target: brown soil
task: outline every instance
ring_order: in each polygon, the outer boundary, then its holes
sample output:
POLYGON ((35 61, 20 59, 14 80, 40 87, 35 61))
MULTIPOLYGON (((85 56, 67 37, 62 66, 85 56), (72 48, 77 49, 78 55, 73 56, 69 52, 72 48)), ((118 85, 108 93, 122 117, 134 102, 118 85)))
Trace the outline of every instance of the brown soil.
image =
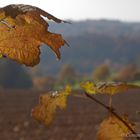
MULTIPOLYGON (((31 118, 31 110, 38 102, 39 93, 31 91, 11 91, 1 91, 0 94, 0 140, 95 140, 97 130, 100 123, 108 114, 108 112, 98 105, 92 101, 75 97, 70 97, 68 100, 68 107, 65 112, 59 111, 58 112, 54 122, 49 128, 46 128, 31 118)), ((125 112, 129 114, 129 119, 137 124, 137 132, 140 132, 140 115, 136 114, 136 111, 140 111, 140 91, 136 90, 137 91, 131 91, 127 93, 116 95, 113 99, 113 103, 117 112, 119 109, 119 113, 125 112)), ((96 97, 105 102, 109 99, 103 96, 98 96, 96 97)))

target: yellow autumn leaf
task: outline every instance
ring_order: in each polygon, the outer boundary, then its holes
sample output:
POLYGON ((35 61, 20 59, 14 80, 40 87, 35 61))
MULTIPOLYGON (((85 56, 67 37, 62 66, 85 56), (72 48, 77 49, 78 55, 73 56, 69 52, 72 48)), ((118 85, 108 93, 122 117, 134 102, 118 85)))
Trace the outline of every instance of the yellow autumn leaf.
POLYGON ((35 107, 32 111, 32 117, 41 123, 45 124, 47 126, 51 124, 54 118, 56 111, 57 108, 63 109, 62 110, 66 108, 67 97, 69 96, 71 92, 71 88, 70 86, 66 86, 66 88, 62 91, 55 92, 50 95, 50 94, 41 95, 40 97, 39 104, 39 105, 35 107))
POLYGON ((90 82, 84 82, 86 83, 82 83, 81 86, 87 93, 94 94, 100 93, 102 94, 106 94, 113 95, 118 93, 123 92, 130 89, 139 89, 140 87, 140 86, 132 85, 134 84, 129 84, 121 82, 116 82, 106 83, 108 82, 104 83, 95 83, 97 84, 90 82))
POLYGON ((52 33, 48 31, 48 23, 40 16, 43 15, 57 22, 58 22, 62 21, 58 19, 44 11, 36 7, 28 6, 29 7, 29 11, 24 12, 24 5, 16 5, 10 8, 12 8, 12 9, 5 7, 0 9, 0 21, 1 19, 0 26, 0 50, 1 54, 9 58, 27 66, 33 66, 39 63, 40 59, 40 47, 43 43, 44 44, 48 45, 54 52, 59 59, 60 59, 60 50, 59 52, 60 47, 66 44, 66 42, 61 35, 61 34, 52 33), (23 12, 19 12, 18 9, 23 7, 23 12), (11 13, 7 10, 11 9, 11 13), (20 13, 16 13, 16 9, 18 12, 20 13), (13 14, 12 12, 13 9, 13 14))
POLYGON ((94 86, 96 86, 93 82, 87 81, 80 84, 81 89, 82 88, 88 93, 93 94, 97 94, 96 87, 94 86))
MULTIPOLYGON (((97 136, 97 140, 125 140, 131 133, 129 129, 117 118, 115 116, 111 116, 113 117, 110 117, 104 120, 101 124, 98 131, 97 136)), ((123 116, 122 118, 134 131, 134 125, 131 124, 126 116, 123 116)))

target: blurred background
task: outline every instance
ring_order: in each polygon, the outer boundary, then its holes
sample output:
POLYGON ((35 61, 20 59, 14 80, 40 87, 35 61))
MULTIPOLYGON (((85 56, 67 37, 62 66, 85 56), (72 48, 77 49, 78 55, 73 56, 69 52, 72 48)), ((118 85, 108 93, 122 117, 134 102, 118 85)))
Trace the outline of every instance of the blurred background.
MULTIPOLYGON (((58 117, 49 129, 41 126, 30 118, 30 112, 32 107, 38 103, 39 94, 52 90, 57 90, 62 88, 67 84, 71 84, 75 90, 79 90, 79 84, 81 81, 90 80, 98 82, 101 81, 118 81, 129 82, 135 84, 140 85, 140 6, 140 0, 56 0, 49 0, 43 1, 33 0, 24 0, 22 3, 34 5, 39 7, 59 18, 70 21, 73 24, 57 24, 50 21, 49 29, 54 32, 62 34, 67 42, 69 43, 70 47, 65 46, 61 48, 62 57, 60 61, 56 60, 55 56, 47 46, 43 46, 41 50, 42 51, 40 64, 32 68, 28 68, 5 58, 0 59, 0 113, 3 114, 0 118, 0 140, 30 140, 32 137, 35 140, 59 140, 93 140, 96 134, 98 127, 98 125, 107 113, 102 108, 95 104, 84 100, 71 97, 68 103, 68 108, 66 112, 58 112, 58 117)), ((115 107, 121 109, 118 111, 122 112, 126 111, 130 115, 130 119, 140 125, 139 120, 140 115, 136 115, 136 111, 140 111, 139 104, 139 90, 127 93, 127 96, 123 94, 115 96, 114 103, 115 107)), ((1 7, 6 5, 11 4, 10 0, 0 0, 1 7)), ((21 3, 21 1, 19 0, 12 0, 12 3, 21 3)), ((106 101, 106 97, 103 96, 98 99, 106 101)), ((138 130, 140 131, 140 126, 138 130)))
MULTIPOLYGON (((77 89, 79 81, 82 81, 87 79, 97 81, 116 81, 133 82, 139 84, 140 78, 140 13, 140 2, 137 0, 104 0, 106 1, 98 0, 70 0, 72 1, 61 0, 57 1, 53 0, 49 0, 41 2, 37 0, 33 2, 29 0, 25 0, 23 3, 37 6, 49 12, 57 17, 70 21, 73 24, 58 24, 51 22, 49 29, 54 32, 62 34, 70 46, 69 48, 65 46, 61 48, 62 55, 62 59, 58 62, 50 49, 46 46, 42 47, 41 61, 40 64, 33 68, 26 68, 16 63, 12 62, 7 59, 0 59, 0 73, 1 77, 0 82, 0 88, 24 88, 37 89, 41 90, 45 89, 51 90, 56 88, 57 89, 63 87, 63 85, 68 83, 72 84, 77 89), (14 77, 15 73, 18 76, 14 77)), ((4 1, 0 4, 4 6, 11 3, 8 1, 4 1)), ((13 3, 21 3, 17 0, 13 0, 13 3)))

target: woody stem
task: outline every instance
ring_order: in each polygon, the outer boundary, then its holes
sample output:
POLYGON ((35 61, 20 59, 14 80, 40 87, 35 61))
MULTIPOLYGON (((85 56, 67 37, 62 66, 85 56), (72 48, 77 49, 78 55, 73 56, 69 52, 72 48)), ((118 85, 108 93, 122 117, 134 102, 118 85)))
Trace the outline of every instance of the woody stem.
POLYGON ((97 99, 92 96, 86 92, 85 93, 85 94, 87 97, 93 101, 94 101, 103 107, 107 110, 122 122, 132 133, 133 134, 136 136, 137 140, 140 140, 140 138, 136 132, 130 127, 128 123, 124 120, 115 112, 113 108, 106 105, 97 99))

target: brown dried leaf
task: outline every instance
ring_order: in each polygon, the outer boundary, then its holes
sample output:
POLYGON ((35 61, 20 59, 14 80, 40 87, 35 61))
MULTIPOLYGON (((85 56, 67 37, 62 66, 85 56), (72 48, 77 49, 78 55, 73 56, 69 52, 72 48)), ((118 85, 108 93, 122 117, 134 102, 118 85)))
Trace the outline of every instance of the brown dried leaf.
MULTIPOLYGON (((40 59, 39 57, 40 53, 40 48, 39 48, 43 43, 48 45, 55 53, 60 60, 60 52, 59 50, 61 46, 65 45, 66 42, 60 34, 52 33, 48 31, 48 24, 40 15, 37 11, 31 11, 20 14, 19 14, 14 18, 11 17, 9 12, 9 16, 5 16, 8 15, 5 11, 1 9, 0 12, 0 18, 2 19, 4 18, 3 22, 0 22, 0 54, 1 54, 10 58, 18 62, 27 66, 33 66, 39 63, 40 59)), ((50 18, 57 21, 55 17, 50 17, 50 18)))
POLYGON ((46 17, 50 20, 52 20, 58 23, 62 22, 66 22, 68 21, 64 21, 62 20, 57 18, 43 10, 37 7, 29 5, 21 4, 13 4, 6 6, 2 8, 0 8, 0 11, 4 11, 6 16, 9 16, 13 18, 16 18, 16 16, 27 13, 27 12, 32 14, 36 14, 36 18, 37 17, 43 16, 46 17))
MULTIPOLYGON (((110 117, 104 120, 101 124, 99 130, 97 134, 97 140, 125 140, 131 133, 129 129, 117 118, 115 116, 111 116, 113 117, 110 117)), ((134 130, 134 125, 131 124, 126 116, 121 117, 124 119, 122 120, 125 120, 130 127, 134 130)))
POLYGON ((66 104, 67 98, 71 91, 71 88, 72 87, 68 86, 63 90, 65 91, 61 91, 56 94, 55 93, 51 95, 46 94, 41 96, 40 95, 39 105, 35 107, 32 111, 32 117, 34 118, 41 123, 45 124, 47 126, 51 124, 54 118, 55 113, 57 108, 64 109, 66 108, 66 104))

